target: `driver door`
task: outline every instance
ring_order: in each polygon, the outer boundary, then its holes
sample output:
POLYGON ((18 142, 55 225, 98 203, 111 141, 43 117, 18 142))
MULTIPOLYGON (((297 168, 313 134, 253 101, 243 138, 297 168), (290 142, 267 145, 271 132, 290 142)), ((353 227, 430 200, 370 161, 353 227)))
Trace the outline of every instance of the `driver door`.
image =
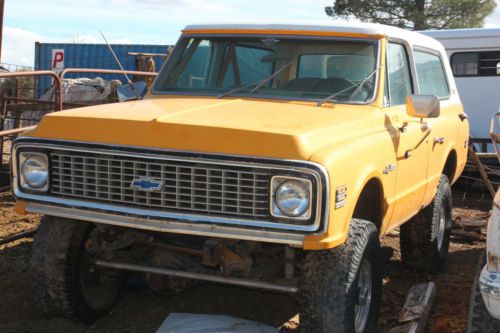
POLYGON ((410 63, 407 50, 403 44, 389 43, 386 50, 387 56, 386 60, 387 68, 385 91, 386 116, 394 135, 394 147, 397 161, 395 167, 396 177, 395 206, 390 225, 394 227, 404 222, 417 213, 421 209, 427 185, 427 176, 429 159, 427 129, 415 118, 409 116, 406 111, 406 97, 414 93, 410 63))

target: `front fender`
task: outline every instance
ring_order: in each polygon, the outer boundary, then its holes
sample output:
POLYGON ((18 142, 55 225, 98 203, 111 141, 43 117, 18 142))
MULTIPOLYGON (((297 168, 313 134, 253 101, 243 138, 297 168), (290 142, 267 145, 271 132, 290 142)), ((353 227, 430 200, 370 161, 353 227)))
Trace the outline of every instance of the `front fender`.
POLYGON ((304 249, 316 250, 332 248, 344 243, 347 237, 351 220, 359 198, 366 184, 373 179, 377 179, 382 186, 383 202, 373 204, 382 204, 384 209, 383 225, 387 224, 392 208, 392 198, 396 176, 396 172, 383 173, 389 164, 396 165, 396 157, 392 140, 387 132, 380 132, 349 143, 326 148, 313 155, 311 160, 324 166, 328 171, 330 179, 330 211, 328 228, 325 234, 306 237, 304 241, 304 249), (347 186, 347 198, 344 207, 335 207, 336 201, 336 189, 342 186, 347 186))

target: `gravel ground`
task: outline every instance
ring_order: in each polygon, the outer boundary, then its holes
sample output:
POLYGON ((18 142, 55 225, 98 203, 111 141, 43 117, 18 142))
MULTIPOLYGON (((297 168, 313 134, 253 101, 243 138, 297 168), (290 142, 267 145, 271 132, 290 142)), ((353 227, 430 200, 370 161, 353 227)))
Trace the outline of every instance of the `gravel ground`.
MULTIPOLYGON (((146 290, 125 290, 120 300, 107 315, 91 326, 84 326, 61 319, 45 318, 35 306, 27 278, 32 239, 26 238, 0 247, 0 294, 2 298, 0 305, 0 332, 154 332, 170 312, 180 312, 226 314, 267 323, 276 326, 284 325, 294 331, 298 321, 298 308, 291 298, 284 295, 241 288, 210 284, 204 284, 174 296, 161 296, 146 290)), ((382 245, 395 249, 393 255, 386 263, 384 269, 384 293, 380 321, 380 332, 386 332, 395 325, 407 291, 414 284, 433 280, 437 285, 437 299, 430 318, 429 327, 443 321, 454 332, 465 332, 470 290, 478 257, 484 246, 483 242, 453 238, 448 263, 444 271, 437 276, 416 272, 405 267, 400 263, 399 236, 396 231, 386 236, 382 245)), ((19 216, 13 212, 13 198, 7 194, 0 194, 0 238, 38 226, 38 216, 19 216)), ((456 195, 454 216, 461 219, 487 219, 491 203, 487 198, 456 195)))

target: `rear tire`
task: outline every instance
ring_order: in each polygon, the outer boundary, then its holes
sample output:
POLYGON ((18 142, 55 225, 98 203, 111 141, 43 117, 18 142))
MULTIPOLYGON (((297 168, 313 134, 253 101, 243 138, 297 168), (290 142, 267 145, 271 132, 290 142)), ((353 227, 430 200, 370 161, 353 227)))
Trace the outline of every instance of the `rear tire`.
POLYGON ((373 223, 353 218, 347 241, 342 245, 334 249, 319 251, 312 251, 307 255, 302 278, 300 284, 300 330, 304 333, 354 332, 359 333, 375 333, 377 325, 382 289, 382 280, 380 260, 380 247, 378 231, 373 223))
POLYGON ((486 307, 479 288, 479 276, 483 267, 486 263, 486 254, 482 252, 478 265, 471 293, 469 309, 467 333, 496 333, 500 332, 500 321, 492 317, 489 313, 486 307))
POLYGON ((92 265, 90 255, 85 247, 85 242, 93 227, 90 223, 47 216, 43 216, 33 244, 30 277, 34 297, 42 311, 49 316, 59 316, 86 323, 92 322, 107 312, 117 299, 121 288, 123 277, 121 272, 100 268, 92 265))
POLYGON ((423 209, 420 213, 407 222, 402 225, 400 229, 400 242, 401 256, 404 263, 413 268, 434 273, 439 272, 444 265, 445 260, 448 254, 452 224, 452 196, 450 184, 446 174, 441 176, 435 196, 431 204, 423 209))

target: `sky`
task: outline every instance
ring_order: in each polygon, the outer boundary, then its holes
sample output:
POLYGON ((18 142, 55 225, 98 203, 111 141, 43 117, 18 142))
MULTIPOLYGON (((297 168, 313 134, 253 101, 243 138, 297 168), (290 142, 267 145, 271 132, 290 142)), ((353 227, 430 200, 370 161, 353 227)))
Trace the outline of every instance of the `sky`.
MULTIPOLYGON (((324 13, 324 6, 333 4, 333 0, 166 0, 42 0, 5 0, 4 28, 2 57, 1 62, 15 65, 34 66, 34 42, 62 42, 103 43, 98 30, 103 31, 110 43, 157 44, 174 44, 184 26, 193 23, 250 20, 290 20, 294 19, 326 21, 331 19, 324 13)), ((498 6, 497 11, 486 20, 486 27, 500 27, 500 0, 497 0, 498 6)))

